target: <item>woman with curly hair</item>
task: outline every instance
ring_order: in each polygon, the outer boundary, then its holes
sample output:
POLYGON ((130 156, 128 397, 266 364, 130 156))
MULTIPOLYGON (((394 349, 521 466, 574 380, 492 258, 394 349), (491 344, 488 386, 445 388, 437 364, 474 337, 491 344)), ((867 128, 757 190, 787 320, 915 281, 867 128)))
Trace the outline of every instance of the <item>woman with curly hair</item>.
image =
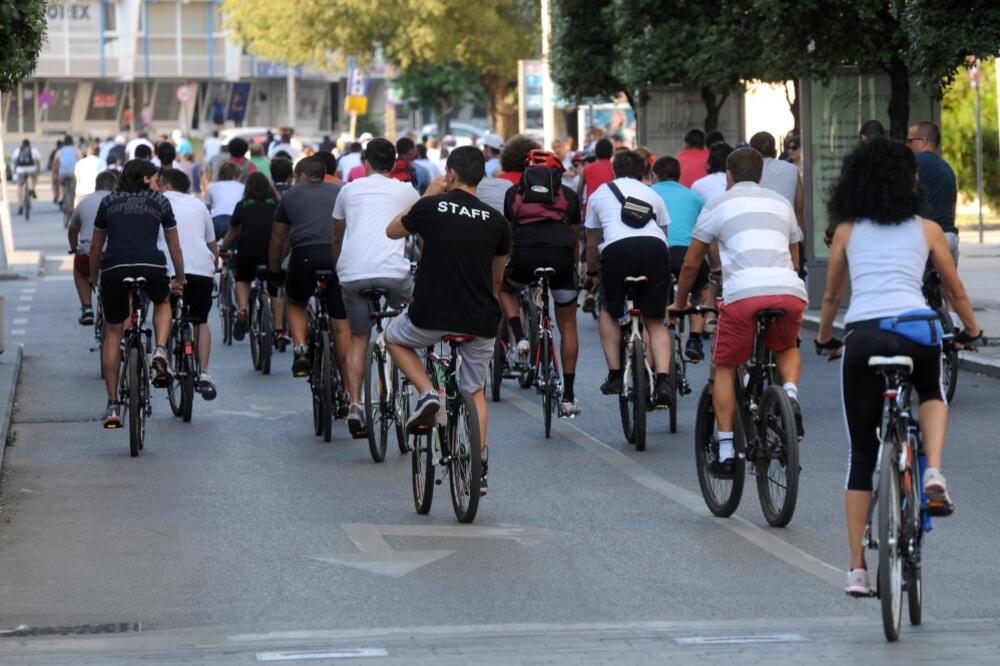
POLYGON ((944 478, 940 471, 948 411, 940 380, 941 331, 936 312, 928 308, 921 289, 928 256, 966 329, 957 338, 969 343, 982 335, 940 226, 917 215, 921 207, 914 155, 905 144, 877 137, 858 145, 846 158, 829 202, 831 249, 820 327, 815 343, 817 350, 835 358, 842 354, 842 399, 850 448, 845 500, 850 556, 846 593, 866 597, 871 591, 864 556, 863 536, 872 497, 873 477, 879 444, 877 434, 882 415, 884 385, 868 366, 870 356, 910 356, 914 367, 909 379, 920 399, 919 420, 928 465, 921 480, 932 512, 947 516, 953 509, 944 478), (853 292, 845 319, 846 337, 843 343, 832 338, 833 326, 848 274, 853 292))
POLYGON ((508 180, 514 184, 519 183, 526 164, 528 154, 531 150, 540 149, 541 145, 533 139, 525 135, 516 135, 505 142, 500 155, 501 171, 496 177, 508 180))

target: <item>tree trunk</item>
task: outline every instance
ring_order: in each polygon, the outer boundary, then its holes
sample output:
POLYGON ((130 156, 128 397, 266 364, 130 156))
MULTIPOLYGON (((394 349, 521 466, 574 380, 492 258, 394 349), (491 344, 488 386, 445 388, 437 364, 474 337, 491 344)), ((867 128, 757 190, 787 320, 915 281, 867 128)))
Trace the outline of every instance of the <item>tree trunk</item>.
POLYGON ((789 109, 793 117, 793 130, 797 135, 801 134, 800 104, 801 96, 801 80, 795 77, 792 81, 792 90, 790 95, 787 80, 785 83, 785 94, 789 109))
POLYGON ((720 97, 712 90, 706 87, 701 87, 700 92, 701 96, 706 108, 706 115, 704 123, 704 129, 706 133, 718 129, 719 118, 721 109, 725 102, 729 93, 725 93, 720 97))
POLYGON ((435 115, 438 126, 438 137, 442 138, 446 135, 450 134, 450 114, 440 109, 438 109, 435 115))
POLYGON ((909 121, 909 106, 910 84, 908 66, 898 55, 894 55, 890 61, 888 70, 891 86, 891 93, 888 110, 890 120, 889 135, 891 139, 905 140, 908 131, 909 121))
POLYGON ((483 85, 489 99, 488 111, 494 123, 495 133, 506 139, 518 133, 518 108, 512 92, 510 82, 494 74, 483 75, 483 85))

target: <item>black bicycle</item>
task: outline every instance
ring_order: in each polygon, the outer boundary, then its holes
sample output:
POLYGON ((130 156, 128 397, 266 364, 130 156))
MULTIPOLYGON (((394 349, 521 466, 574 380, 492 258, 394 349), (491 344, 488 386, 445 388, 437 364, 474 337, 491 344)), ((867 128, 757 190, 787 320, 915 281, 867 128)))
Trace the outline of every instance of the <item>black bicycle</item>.
POLYGON ((255 279, 251 286, 249 304, 248 319, 251 357, 253 368, 265 375, 270 374, 274 332, 271 303, 267 288, 268 267, 264 265, 256 266, 255 279))
POLYGON ((533 354, 531 363, 536 391, 543 396, 544 429, 546 438, 550 437, 553 412, 557 409, 562 396, 562 385, 559 372, 558 358, 553 333, 549 289, 549 281, 556 273, 556 269, 551 267, 538 267, 534 272, 536 280, 534 285, 540 292, 540 303, 537 308, 538 325, 531 333, 533 354))
POLYGON ((746 469, 756 476, 758 494, 762 510, 768 523, 776 527, 786 526, 793 517, 797 499, 799 475, 799 440, 793 407, 790 399, 777 381, 773 353, 764 345, 764 333, 767 325, 785 316, 782 309, 758 311, 755 316, 756 328, 753 354, 748 363, 737 369, 735 383, 737 409, 734 415, 734 445, 739 463, 732 478, 717 476, 712 470, 713 463, 719 460, 719 444, 712 398, 715 371, 714 366, 699 401, 696 420, 695 454, 699 484, 706 504, 714 516, 727 517, 736 511, 741 499, 746 469))
POLYGON ((537 351, 537 338, 534 334, 539 326, 539 306, 535 297, 536 285, 528 285, 519 291, 517 295, 519 310, 522 321, 523 330, 528 333, 530 349, 527 363, 514 359, 514 350, 506 321, 500 322, 495 340, 494 352, 490 363, 489 376, 491 401, 496 402, 500 400, 502 379, 517 379, 519 386, 523 389, 529 388, 535 382, 535 369, 533 364, 537 351))
POLYGON ((386 289, 373 288, 360 290, 360 296, 368 301, 370 315, 376 325, 376 339, 369 345, 366 361, 364 384, 364 407, 370 453, 375 462, 382 462, 386 456, 390 427, 395 430, 398 446, 401 453, 408 452, 404 427, 409 414, 409 383, 392 361, 386 347, 383 320, 399 315, 401 311, 387 307, 382 307, 382 300, 388 298, 390 292, 386 289))
POLYGON ((669 421, 669 429, 671 433, 677 433, 678 397, 689 395, 692 391, 687 378, 687 366, 689 362, 686 357, 684 348, 687 317, 693 315, 702 315, 719 312, 716 308, 705 306, 693 306, 687 310, 670 313, 667 324, 672 340, 672 351, 669 376, 670 394, 669 421))
MULTIPOLYGON (((442 342, 451 348, 447 356, 438 355, 431 347, 426 352, 425 361, 428 374, 435 388, 443 392, 443 401, 436 425, 418 434, 412 434, 407 437, 412 461, 412 487, 416 511, 421 514, 429 513, 433 498, 433 487, 442 480, 435 481, 435 467, 440 466, 449 477, 453 509, 459 522, 470 523, 475 519, 481 492, 481 480, 486 471, 486 461, 482 458, 480 429, 477 408, 470 393, 460 388, 458 374, 462 359, 460 349, 462 344, 473 340, 474 336, 455 336, 447 335, 442 337, 442 342)), ((410 400, 415 401, 417 396, 411 391, 410 400)))
POLYGON ((637 289, 648 281, 647 276, 630 276, 625 278, 626 291, 625 314, 619 322, 621 329, 620 355, 623 374, 623 390, 619 397, 620 417, 626 440, 635 446, 637 451, 643 451, 646 446, 646 413, 656 408, 656 402, 654 394, 654 374, 647 357, 646 343, 644 339, 641 312, 635 305, 637 289))
POLYGON ((220 254, 220 265, 218 270, 217 303, 223 337, 223 344, 232 346, 233 340, 232 334, 236 313, 235 286, 234 277, 230 263, 231 253, 220 254))
POLYGON ((327 307, 326 294, 334 279, 334 272, 330 270, 317 270, 315 274, 316 286, 307 308, 308 327, 307 332, 307 342, 310 352, 310 368, 308 376, 312 397, 314 430, 316 435, 321 436, 326 443, 332 440, 332 422, 335 414, 339 414, 347 407, 346 400, 341 389, 341 380, 335 359, 331 334, 329 313, 327 307))
POLYGON ((123 284, 128 291, 132 309, 128 327, 124 330, 122 343, 123 359, 119 374, 119 402, 128 419, 130 456, 137 457, 144 444, 146 420, 152 413, 152 407, 150 399, 151 387, 151 376, 148 356, 151 350, 152 331, 145 327, 149 306, 149 299, 145 291, 146 278, 123 278, 123 284))
POLYGON ((188 306, 184 303, 182 295, 174 294, 171 296, 172 310, 172 318, 170 336, 168 344, 171 372, 168 380, 167 391, 168 401, 174 416, 180 416, 184 422, 191 422, 193 409, 194 395, 197 391, 197 385, 200 368, 197 346, 196 333, 197 324, 190 315, 188 306))
POLYGON ((924 296, 929 306, 936 311, 943 327, 941 380, 945 391, 947 402, 952 403, 957 387, 960 360, 955 343, 957 331, 943 294, 942 284, 938 272, 931 266, 924 273, 923 290, 924 296))

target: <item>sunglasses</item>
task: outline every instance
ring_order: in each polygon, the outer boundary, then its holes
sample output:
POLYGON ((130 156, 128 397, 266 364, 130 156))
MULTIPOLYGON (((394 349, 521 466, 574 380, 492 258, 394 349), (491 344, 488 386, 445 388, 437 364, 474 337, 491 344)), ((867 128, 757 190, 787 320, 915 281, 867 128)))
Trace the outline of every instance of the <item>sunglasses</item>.
POLYGON ((800 146, 796 144, 788 144, 787 146, 788 150, 799 150, 800 146))

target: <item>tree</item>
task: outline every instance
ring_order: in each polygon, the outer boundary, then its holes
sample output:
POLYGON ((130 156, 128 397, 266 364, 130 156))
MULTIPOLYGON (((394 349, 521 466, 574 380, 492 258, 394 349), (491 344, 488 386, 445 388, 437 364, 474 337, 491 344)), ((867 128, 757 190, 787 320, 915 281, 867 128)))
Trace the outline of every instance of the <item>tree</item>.
POLYGON ((478 73, 454 62, 442 65, 428 64, 414 65, 402 73, 396 80, 402 91, 402 95, 410 108, 428 108, 433 110, 435 119, 438 124, 438 135, 443 136, 450 133, 450 118, 453 111, 464 103, 482 104, 487 101, 478 73))
POLYGON ((6 0, 0 4, 0 93, 6 93, 11 91, 34 70, 46 33, 45 0, 6 0))
MULTIPOLYGON (((975 135, 975 93, 967 75, 954 76, 952 82, 945 91, 942 101, 942 154, 955 171, 959 190, 970 199, 977 197, 975 135)), ((1000 160, 998 146, 997 90, 996 86, 997 66, 996 58, 983 61, 980 71, 980 85, 982 112, 984 193, 985 202, 995 211, 1000 211, 1000 160)))
POLYGON ((602 0, 553 0, 551 5, 552 15, 552 37, 550 59, 551 77, 564 97, 579 100, 590 97, 613 97, 625 91, 628 86, 613 73, 616 46, 615 33, 611 28, 614 18, 614 5, 602 0))

